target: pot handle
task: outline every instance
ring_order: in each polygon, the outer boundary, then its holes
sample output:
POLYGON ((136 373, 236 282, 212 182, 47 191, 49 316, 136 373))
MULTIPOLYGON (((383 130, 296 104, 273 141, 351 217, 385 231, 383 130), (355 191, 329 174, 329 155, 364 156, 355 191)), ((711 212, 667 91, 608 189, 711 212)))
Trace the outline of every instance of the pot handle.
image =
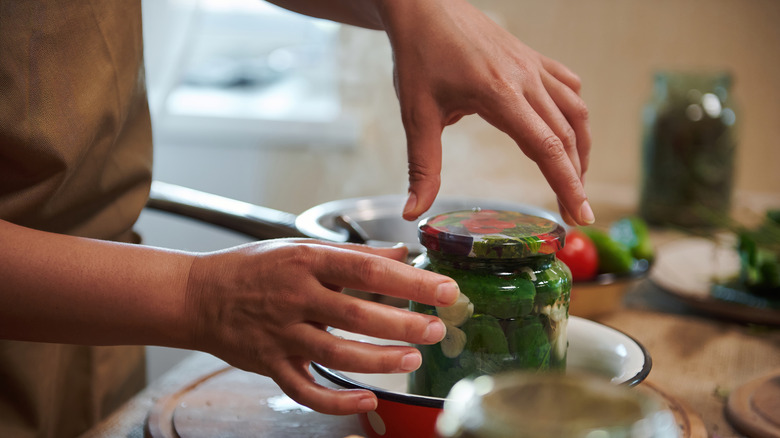
POLYGON ((296 215, 185 187, 159 181, 152 181, 150 196, 145 208, 166 212, 193 219, 247 235, 258 240, 286 237, 309 237, 299 231, 295 225, 296 215))

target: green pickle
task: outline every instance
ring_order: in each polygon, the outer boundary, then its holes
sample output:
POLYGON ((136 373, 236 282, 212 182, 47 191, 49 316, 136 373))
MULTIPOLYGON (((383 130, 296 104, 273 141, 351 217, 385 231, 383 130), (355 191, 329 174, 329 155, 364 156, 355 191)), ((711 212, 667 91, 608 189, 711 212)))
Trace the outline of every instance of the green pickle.
POLYGON ((555 252, 563 246, 565 230, 557 222, 516 212, 478 210, 448 213, 423 220, 420 225, 420 238, 427 251, 415 261, 415 266, 445 275, 456 281, 463 295, 456 305, 439 310, 435 307, 414 302, 409 305, 412 311, 440 316, 447 329, 447 337, 436 345, 417 345, 422 354, 423 362, 421 368, 409 374, 409 391, 415 394, 445 398, 453 385, 461 379, 519 369, 540 371, 565 369, 567 345, 566 330, 571 283, 571 275, 567 267, 555 258, 555 252))
POLYGON ((509 351, 517 357, 517 363, 521 368, 528 369, 542 370, 550 368, 551 358, 551 344, 547 334, 539 318, 533 317, 527 319, 511 321, 508 327, 507 336, 509 351))
POLYGON ((612 239, 607 232, 594 228, 588 227, 580 228, 592 241, 596 247, 599 261, 599 273, 614 273, 618 274, 627 273, 631 271, 633 264, 633 257, 630 249, 624 243, 612 239))

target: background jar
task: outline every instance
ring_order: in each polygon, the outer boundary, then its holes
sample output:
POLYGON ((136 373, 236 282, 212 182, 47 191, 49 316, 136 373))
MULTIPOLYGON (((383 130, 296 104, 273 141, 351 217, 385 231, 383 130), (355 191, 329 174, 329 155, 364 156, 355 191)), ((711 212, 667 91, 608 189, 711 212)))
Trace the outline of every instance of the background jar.
POLYGON ((564 243, 565 229, 559 224, 547 219, 515 212, 487 210, 446 213, 423 220, 419 227, 420 241, 427 251, 415 260, 415 266, 448 276, 458 283, 462 294, 457 303, 449 307, 436 307, 412 302, 410 310, 439 316, 447 327, 447 334, 442 342, 434 345, 418 345, 423 357, 422 366, 408 377, 410 393, 444 398, 453 385, 462 378, 495 373, 512 369, 549 370, 564 370, 566 362, 568 312, 571 284, 571 275, 568 268, 554 256, 564 243))
POLYGON ((707 227, 721 224, 729 215, 734 174, 734 160, 736 145, 736 115, 729 97, 732 79, 728 73, 692 73, 660 72, 655 75, 653 96, 643 111, 643 176, 639 210, 641 216, 651 224, 690 227, 707 227))

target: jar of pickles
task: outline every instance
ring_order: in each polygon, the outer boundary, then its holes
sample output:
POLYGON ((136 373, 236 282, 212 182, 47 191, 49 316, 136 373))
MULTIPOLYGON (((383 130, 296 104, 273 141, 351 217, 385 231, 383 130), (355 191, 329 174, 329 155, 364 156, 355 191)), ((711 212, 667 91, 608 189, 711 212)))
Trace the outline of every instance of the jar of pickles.
POLYGON ((448 276, 458 283, 461 293, 456 303, 448 307, 436 307, 413 302, 410 310, 439 316, 448 330, 445 337, 439 344, 418 346, 423 358, 422 366, 409 376, 409 392, 419 395, 445 397, 456 382, 464 378, 496 373, 510 369, 541 370, 565 369, 567 345, 566 331, 571 284, 571 275, 568 268, 554 256, 563 245, 566 232, 561 225, 551 220, 512 211, 472 210, 446 213, 425 219, 419 225, 420 241, 427 251, 415 260, 415 266, 448 276))

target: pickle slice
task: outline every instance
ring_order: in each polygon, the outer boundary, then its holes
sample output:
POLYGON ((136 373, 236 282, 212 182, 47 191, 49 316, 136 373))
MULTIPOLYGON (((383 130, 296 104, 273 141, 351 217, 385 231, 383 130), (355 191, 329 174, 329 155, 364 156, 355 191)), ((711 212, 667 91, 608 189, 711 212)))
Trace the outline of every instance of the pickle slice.
POLYGON ((447 398, 451 388, 460 380, 470 375, 470 372, 466 369, 459 367, 450 367, 440 372, 432 382, 430 395, 436 397, 447 398))
POLYGON ((509 282, 488 285, 492 288, 492 293, 483 293, 476 297, 472 297, 476 311, 492 316, 499 319, 508 319, 520 317, 530 314, 533 308, 534 300, 536 294, 536 290, 533 283, 529 280, 522 278, 516 278, 509 282))
POLYGON ((462 328, 466 336, 466 349, 474 353, 497 354, 504 355, 508 354, 509 350, 506 337, 497 319, 489 315, 476 315, 465 323, 462 328))
POLYGON ((507 331, 507 337, 509 349, 512 354, 515 358, 516 365, 524 369, 535 369, 539 370, 548 369, 550 364, 551 345, 546 332, 541 322, 535 317, 526 319, 512 321, 508 324, 507 331))
POLYGON ((539 282, 537 283, 534 312, 539 313, 542 307, 554 305, 570 287, 569 279, 570 273, 568 267, 557 259, 549 268, 538 274, 538 278, 539 282))

